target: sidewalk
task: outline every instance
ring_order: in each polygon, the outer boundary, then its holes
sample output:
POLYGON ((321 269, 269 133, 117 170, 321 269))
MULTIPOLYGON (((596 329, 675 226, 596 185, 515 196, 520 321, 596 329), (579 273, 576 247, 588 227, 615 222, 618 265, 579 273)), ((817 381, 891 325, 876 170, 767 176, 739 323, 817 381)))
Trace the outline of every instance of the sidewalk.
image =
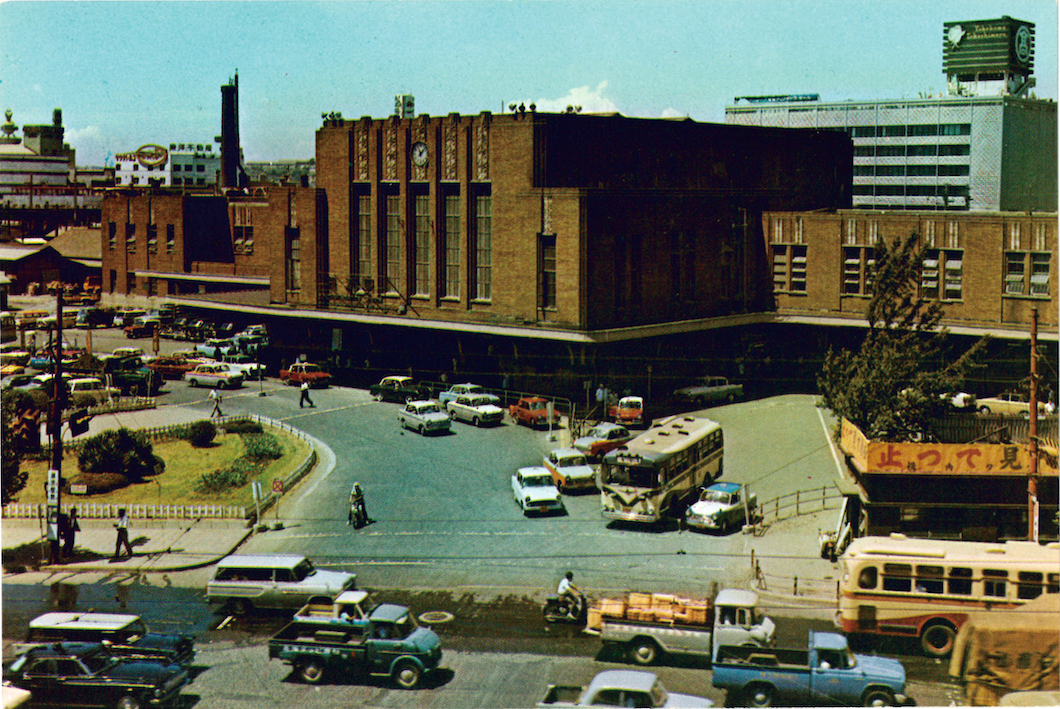
POLYGON ((50 550, 38 520, 4 519, 2 525, 2 551, 5 570, 12 570, 16 567, 35 568, 45 571, 63 571, 73 573, 95 571, 129 573, 167 572, 194 568, 211 564, 235 550, 252 532, 244 520, 210 519, 188 520, 131 520, 129 537, 134 552, 132 557, 123 556, 117 561, 111 561, 117 536, 111 520, 79 519, 82 531, 76 535, 74 557, 71 561, 58 565, 49 565, 50 550))

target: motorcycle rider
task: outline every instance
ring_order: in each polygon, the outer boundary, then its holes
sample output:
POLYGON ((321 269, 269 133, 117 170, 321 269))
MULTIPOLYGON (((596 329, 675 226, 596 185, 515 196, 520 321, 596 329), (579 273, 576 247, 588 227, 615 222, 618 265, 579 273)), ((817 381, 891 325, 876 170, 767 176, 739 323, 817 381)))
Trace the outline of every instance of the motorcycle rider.
POLYGON ((581 601, 582 595, 580 590, 573 582, 574 575, 572 571, 568 571, 558 584, 557 593, 561 602, 565 602, 569 610, 569 615, 574 616, 580 612, 581 601))

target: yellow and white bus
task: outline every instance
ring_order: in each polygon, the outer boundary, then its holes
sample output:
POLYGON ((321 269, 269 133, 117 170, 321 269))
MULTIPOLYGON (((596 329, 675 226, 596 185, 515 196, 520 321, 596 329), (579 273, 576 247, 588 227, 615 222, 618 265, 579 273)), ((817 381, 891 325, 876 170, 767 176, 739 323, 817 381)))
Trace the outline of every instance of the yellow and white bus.
POLYGON ((723 434, 721 425, 715 421, 685 414, 662 419, 618 449, 610 451, 603 457, 600 471, 601 497, 604 517, 614 520, 653 523, 663 518, 672 507, 690 498, 702 487, 721 476, 723 461, 723 434))
POLYGON ((972 612, 1014 608, 1047 593, 1060 593, 1060 544, 1055 542, 1045 545, 1024 541, 989 543, 909 538, 899 533, 888 536, 865 537, 854 540, 839 559, 840 581, 836 625, 849 634, 884 635, 918 637, 925 655, 944 657, 952 651, 957 632, 972 612))

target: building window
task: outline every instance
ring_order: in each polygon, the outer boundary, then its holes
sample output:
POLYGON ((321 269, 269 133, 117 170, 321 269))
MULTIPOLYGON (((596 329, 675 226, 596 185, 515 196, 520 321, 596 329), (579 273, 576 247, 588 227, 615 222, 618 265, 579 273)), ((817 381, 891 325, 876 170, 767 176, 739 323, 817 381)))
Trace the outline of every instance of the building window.
POLYGON ((844 261, 843 274, 843 294, 850 295, 871 295, 871 283, 875 261, 875 251, 873 247, 849 246, 843 248, 844 261))
POLYGON ((362 279, 372 276, 371 219, 372 215, 371 208, 371 194, 362 194, 357 197, 358 210, 356 242, 357 264, 357 273, 362 279))
POLYGON ((396 294, 393 282, 399 276, 401 249, 400 207, 400 195, 387 195, 385 199, 386 209, 386 219, 384 248, 385 254, 383 284, 387 293, 396 294))
MULTIPOLYGON (((942 154, 939 146, 933 145, 911 145, 907 146, 906 151, 907 156, 912 157, 934 157, 937 153, 942 154)), ((941 146, 944 147, 957 147, 955 146, 941 146)))
POLYGON ((149 253, 157 253, 157 231, 158 233, 157 225, 153 224, 149 224, 147 227, 147 247, 149 253))
POLYGON ((252 212, 247 206, 236 206, 234 209, 234 226, 233 230, 234 244, 234 249, 236 253, 248 253, 252 251, 254 235, 252 221, 252 212))
POLYGON ((136 253, 136 233, 135 224, 127 223, 126 226, 126 247, 128 253, 136 253))
POLYGON ((558 306, 556 301, 557 269, 556 235, 552 234, 541 234, 539 240, 540 244, 539 257, 539 299, 538 308, 543 309, 554 309, 558 306))
POLYGON ((475 299, 486 301, 491 300, 492 252, 492 203, 490 195, 478 195, 475 199, 475 219, 474 248, 475 257, 474 272, 475 281, 474 286, 475 299))
POLYGON ((938 176, 968 176, 970 169, 969 165, 960 165, 940 164, 938 167, 938 176))
POLYGON ((939 135, 944 136, 965 136, 970 135, 971 129, 970 124, 943 124, 939 126, 939 135))
POLYGON ((806 292, 807 288, 806 274, 807 270, 807 246, 794 244, 771 244, 772 252, 774 292, 806 292))
POLYGON ((293 292, 300 291, 300 284, 301 280, 300 275, 301 260, 300 247, 300 230, 296 227, 285 227, 285 234, 287 245, 287 266, 286 271, 287 281, 286 285, 288 291, 293 292))
POLYGON ((442 297, 460 298, 460 240, 461 218, 461 199, 459 194, 447 194, 444 200, 444 227, 440 252, 444 258, 444 273, 442 297))
POLYGON ((1005 254, 1005 293, 1009 295, 1021 295, 1048 296, 1051 259, 1051 253, 1025 252, 1012 251, 1005 254))
POLYGON ((926 298, 935 298, 945 300, 960 300, 962 296, 963 268, 963 251, 953 250, 928 249, 924 251, 921 280, 921 287, 922 295, 926 298))
POLYGON ((429 196, 424 194, 414 196, 414 233, 413 237, 414 255, 414 263, 413 282, 411 290, 414 295, 425 296, 429 294, 430 280, 430 231, 429 196))
POLYGON ((117 243, 117 224, 114 222, 108 222, 108 243, 109 249, 113 250, 116 249, 117 243))
MULTIPOLYGON (((970 155, 970 144, 944 144, 938 146, 938 156, 966 156, 970 155)), ((935 146, 927 146, 931 148, 935 146)))
POLYGON ((169 223, 166 228, 166 247, 167 253, 173 253, 175 250, 175 225, 169 223))
POLYGON ((126 275, 127 293, 132 294, 136 292, 137 284, 135 274, 132 272, 127 272, 126 275))

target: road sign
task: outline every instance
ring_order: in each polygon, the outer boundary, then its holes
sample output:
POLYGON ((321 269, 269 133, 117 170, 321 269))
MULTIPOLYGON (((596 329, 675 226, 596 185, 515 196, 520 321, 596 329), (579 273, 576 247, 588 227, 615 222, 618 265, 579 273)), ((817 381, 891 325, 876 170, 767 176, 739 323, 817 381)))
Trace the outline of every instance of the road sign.
POLYGON ((59 504, 59 483, 60 475, 58 470, 54 469, 49 469, 47 474, 46 493, 48 505, 55 506, 59 504))
POLYGON ((277 478, 272 481, 272 491, 275 493, 282 494, 284 490, 284 482, 282 478, 277 478))

